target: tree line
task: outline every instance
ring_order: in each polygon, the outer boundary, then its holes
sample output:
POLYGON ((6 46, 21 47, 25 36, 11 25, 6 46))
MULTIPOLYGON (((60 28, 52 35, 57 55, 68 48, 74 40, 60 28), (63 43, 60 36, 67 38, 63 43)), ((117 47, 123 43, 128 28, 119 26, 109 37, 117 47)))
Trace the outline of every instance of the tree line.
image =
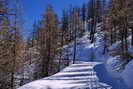
POLYGON ((82 37, 83 35, 84 37, 85 32, 89 32, 90 34, 90 39, 92 44, 94 41, 94 35, 96 32, 96 26, 97 22, 101 22, 103 17, 101 16, 105 13, 104 8, 106 7, 102 6, 106 4, 106 2, 105 0, 101 1, 97 0, 90 0, 87 4, 83 4, 83 6, 81 7, 70 7, 68 10, 64 9, 63 11, 63 15, 61 19, 61 21, 57 16, 57 15, 53 10, 52 6, 50 4, 47 8, 43 15, 41 20, 35 23, 33 27, 33 31, 31 35, 28 39, 29 45, 29 47, 35 47, 37 48, 39 53, 40 53, 40 60, 42 60, 41 64, 41 73, 42 77, 46 77, 51 74, 50 72, 54 69, 56 70, 54 71, 59 71, 60 69, 61 64, 63 60, 67 59, 68 60, 73 60, 73 63, 75 63, 76 59, 76 53, 77 39, 82 37), (70 44, 68 43, 73 42, 74 44, 73 51, 74 49, 73 57, 74 58, 70 59, 69 56, 68 54, 66 59, 63 57, 62 47, 65 45, 70 44))
POLYGON ((6 0, 0 0, 0 88, 3 89, 14 89, 15 72, 17 71, 18 66, 20 66, 22 62, 22 57, 21 53, 22 55, 21 49, 22 51, 23 46, 21 45, 22 37, 20 33, 21 28, 20 27, 19 21, 18 2, 16 1, 12 1, 12 5, 10 1, 6 0), (11 9, 10 6, 13 6, 11 9))
POLYGON ((133 26, 132 22, 133 6, 131 5, 132 1, 133 0, 111 0, 109 4, 109 10, 107 16, 106 14, 105 26, 104 26, 106 30, 105 29, 105 34, 107 37, 106 41, 107 40, 110 40, 107 42, 111 43, 107 45, 111 45, 119 41, 120 42, 119 46, 117 50, 114 51, 116 52, 112 54, 114 55, 120 55, 122 60, 126 61, 127 64, 132 58, 132 55, 130 54, 128 50, 129 50, 129 47, 133 45, 133 30, 132 26, 133 26), (128 37, 131 36, 131 39, 128 37))

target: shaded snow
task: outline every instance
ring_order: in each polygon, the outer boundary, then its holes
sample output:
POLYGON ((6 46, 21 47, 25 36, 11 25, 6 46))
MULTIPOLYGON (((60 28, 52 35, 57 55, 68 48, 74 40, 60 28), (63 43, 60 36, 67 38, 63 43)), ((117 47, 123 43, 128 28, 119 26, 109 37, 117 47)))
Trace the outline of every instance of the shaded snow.
POLYGON ((119 56, 115 56, 117 57, 112 57, 108 58, 108 60, 106 62, 106 68, 110 75, 115 78, 120 78, 121 76, 120 77, 121 73, 122 72, 118 72, 117 69, 119 70, 120 67, 119 66, 121 63, 119 59, 119 56))
MULTIPOLYGON (((120 80, 118 85, 122 87, 116 88, 119 89, 133 89, 133 79, 132 74, 133 76, 133 69, 132 71, 133 65, 133 61, 129 62, 126 66, 125 63, 126 65, 126 61, 121 60, 120 56, 117 55, 113 57, 111 56, 108 57, 106 63, 106 68, 108 72, 111 76, 113 78, 117 80, 120 80)), ((118 50, 120 50, 120 47, 121 41, 117 41, 117 42, 113 44, 113 45, 109 47, 109 50, 112 52, 118 50)), ((133 55, 133 46, 129 45, 131 44, 131 36, 129 36, 128 39, 128 44, 129 42, 128 47, 128 52, 132 57, 133 55)))
MULTIPOLYGON (((103 47, 103 35, 104 34, 100 33, 95 34, 96 38, 95 43, 91 44, 89 38, 89 33, 86 32, 84 36, 81 38, 77 40, 76 49, 76 59, 80 60, 79 59, 81 60, 79 61, 89 61, 93 59, 100 61, 103 61, 98 59, 103 59, 104 55, 103 54, 104 45, 103 47)), ((73 59, 73 55, 74 51, 73 48, 74 50, 73 46, 74 48, 74 44, 72 41, 72 43, 63 47, 64 52, 63 50, 64 57, 66 57, 67 59, 68 53, 66 52, 69 52, 69 58, 73 59)))
POLYGON ((115 73, 115 77, 111 75, 110 74, 105 67, 105 65, 103 64, 99 64, 101 65, 97 65, 95 68, 96 73, 97 71, 97 76, 99 77, 99 81, 102 82, 104 82, 110 85, 111 87, 112 85, 112 89, 128 89, 122 78, 118 77, 117 78, 115 73))
POLYGON ((129 62, 126 66, 126 67, 124 71, 123 70, 122 76, 126 84, 132 89, 133 89, 133 61, 129 62))

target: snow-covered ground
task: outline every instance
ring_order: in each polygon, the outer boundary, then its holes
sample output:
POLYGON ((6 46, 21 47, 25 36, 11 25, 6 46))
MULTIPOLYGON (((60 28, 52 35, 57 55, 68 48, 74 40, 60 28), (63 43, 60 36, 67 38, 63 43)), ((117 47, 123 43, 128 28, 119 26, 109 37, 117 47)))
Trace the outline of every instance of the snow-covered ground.
MULTIPOLYGON (((104 57, 103 53, 104 47, 102 44, 103 44, 103 42, 101 38, 100 38, 98 34, 95 34, 98 36, 96 40, 96 43, 91 44, 89 38, 89 33, 85 33, 85 35, 81 38, 77 40, 76 51, 76 59, 78 59, 77 62, 78 60, 83 61, 89 61, 95 59, 94 61, 98 60, 96 61, 102 61, 104 57)), ((69 58, 72 59, 73 59, 73 55, 74 51, 73 53, 74 49, 73 51, 74 47, 73 49, 74 43, 72 42, 71 44, 64 46, 63 50, 64 50, 63 54, 65 55, 63 56, 67 58, 68 54, 67 52, 69 52, 69 58)))
POLYGON ((127 85, 131 88, 129 89, 133 89, 133 61, 129 62, 126 66, 125 69, 122 73, 122 77, 127 85))
POLYGON ((52 76, 39 80, 35 81, 25 85, 18 89, 95 89, 93 88, 98 89, 98 88, 102 89, 105 89, 106 86, 106 89, 111 89, 111 86, 108 85, 104 83, 100 82, 99 83, 99 79, 96 74, 96 73, 93 68, 97 65, 102 63, 96 62, 81 62, 79 63, 73 64, 68 67, 64 69, 60 72, 52 76))

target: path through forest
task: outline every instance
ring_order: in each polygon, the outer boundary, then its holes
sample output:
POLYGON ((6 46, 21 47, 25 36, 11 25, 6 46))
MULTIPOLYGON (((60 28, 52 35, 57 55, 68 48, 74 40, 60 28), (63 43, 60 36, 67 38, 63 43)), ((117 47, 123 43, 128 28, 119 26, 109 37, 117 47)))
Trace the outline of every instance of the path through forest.
POLYGON ((99 82, 99 77, 98 79, 97 74, 94 70, 94 67, 99 64, 102 64, 99 62, 79 62, 75 64, 73 64, 67 67, 60 72, 56 74, 46 78, 32 82, 28 84, 27 84, 20 88, 18 89, 111 89, 111 86, 107 84, 99 82))

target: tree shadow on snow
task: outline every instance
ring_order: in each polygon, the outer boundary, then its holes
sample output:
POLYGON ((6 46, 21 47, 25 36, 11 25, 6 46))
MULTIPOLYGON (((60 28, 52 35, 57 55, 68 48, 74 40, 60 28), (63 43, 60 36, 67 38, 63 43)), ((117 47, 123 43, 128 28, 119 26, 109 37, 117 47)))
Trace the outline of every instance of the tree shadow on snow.
POLYGON ((96 65, 94 68, 94 69, 96 72, 99 79, 99 82, 102 82, 107 84, 113 87, 111 88, 113 89, 128 89, 126 85, 124 83, 122 79, 119 79, 111 77, 111 74, 110 76, 106 69, 104 64, 99 64, 101 65, 96 65))

